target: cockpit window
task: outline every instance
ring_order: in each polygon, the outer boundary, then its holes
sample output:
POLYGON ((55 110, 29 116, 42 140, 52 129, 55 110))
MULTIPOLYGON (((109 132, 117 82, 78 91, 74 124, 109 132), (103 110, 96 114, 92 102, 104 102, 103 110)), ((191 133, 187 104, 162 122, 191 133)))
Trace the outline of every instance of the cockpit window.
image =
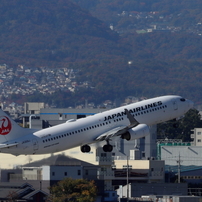
POLYGON ((185 101, 185 98, 183 98, 179 99, 183 102, 185 101))

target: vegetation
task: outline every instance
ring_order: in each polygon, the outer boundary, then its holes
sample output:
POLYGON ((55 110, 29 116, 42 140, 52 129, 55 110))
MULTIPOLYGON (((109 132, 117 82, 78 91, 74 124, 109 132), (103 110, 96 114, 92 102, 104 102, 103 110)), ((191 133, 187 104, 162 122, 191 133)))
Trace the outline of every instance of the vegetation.
POLYGON ((201 128, 202 126, 202 124, 201 115, 200 115, 198 110, 194 109, 190 109, 185 115, 183 118, 178 120, 177 122, 174 120, 169 121, 165 123, 158 124, 158 138, 161 139, 166 139, 164 138, 173 139, 182 139, 183 142, 190 142, 191 140, 191 130, 195 128, 201 128), (173 127, 174 125, 178 127, 173 127))
POLYGON ((160 18, 164 17, 163 21, 170 19, 170 25, 181 26, 182 24, 184 28, 191 25, 196 24, 200 21, 202 16, 201 11, 202 5, 199 0, 195 1, 187 0, 183 1, 183 0, 178 1, 162 0, 152 0, 154 1, 146 0, 114 0, 113 2, 110 0, 96 0, 92 1, 78 0, 71 0, 75 2, 83 8, 87 9, 96 17, 100 19, 109 24, 112 23, 116 26, 127 22, 128 21, 133 22, 134 24, 146 22, 151 22, 155 20, 156 22, 160 21, 160 18), (156 19, 149 18, 142 20, 138 20, 130 16, 130 18, 124 17, 126 18, 121 18, 120 15, 123 11, 128 12, 134 14, 138 12, 155 12, 156 19))
POLYGON ((96 187, 94 183, 94 181, 89 181, 82 179, 77 179, 67 178, 57 183, 57 185, 53 186, 50 188, 51 196, 49 200, 49 201, 54 202, 62 202, 66 201, 71 202, 94 202, 96 197, 96 187))
MULTIPOLYGON (((91 83, 91 88, 80 90, 74 93, 58 91, 56 94, 45 97, 38 94, 26 97, 27 101, 45 101, 59 103, 57 107, 72 106, 75 101, 75 99, 80 102, 87 99, 96 103, 100 103, 107 99, 121 99, 130 95, 140 97, 152 97, 167 94, 179 94, 193 100, 199 105, 202 98, 201 93, 202 87, 201 78, 202 54, 201 52, 202 40, 201 36, 189 33, 183 30, 196 29, 196 23, 200 27, 201 12, 198 11, 202 6, 201 1, 171 1, 165 0, 161 1, 157 0, 152 1, 148 0, 129 0, 125 1, 121 0, 90 1, 74 0, 74 3, 68 0, 30 0, 25 3, 21 0, 0 0, 1 19, 0 20, 0 63, 5 63, 14 66, 21 64, 29 66, 48 66, 53 68, 64 67, 78 69, 80 74, 77 77, 77 82, 84 81, 91 83), (182 26, 181 32, 175 33, 151 33, 139 35, 133 32, 117 35, 119 34, 109 29, 109 24, 114 22, 117 27, 127 30, 128 23, 147 25, 153 21, 160 21, 162 15, 164 20, 169 19, 170 26, 182 26), (157 15, 155 18, 148 18, 138 20, 134 18, 124 17, 118 16, 122 11, 135 12, 145 12, 156 11, 157 15), (86 9, 91 10, 91 15, 86 9), (98 18, 92 17, 92 14, 98 18), (80 7, 75 3, 79 3, 80 7)), ((16 96, 18 100, 23 99, 23 96, 16 96)))

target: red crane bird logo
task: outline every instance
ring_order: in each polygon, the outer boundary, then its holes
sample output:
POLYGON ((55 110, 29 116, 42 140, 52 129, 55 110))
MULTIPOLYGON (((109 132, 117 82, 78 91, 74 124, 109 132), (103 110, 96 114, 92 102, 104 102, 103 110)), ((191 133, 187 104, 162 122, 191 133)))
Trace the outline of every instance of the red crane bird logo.
POLYGON ((0 135, 6 135, 10 132, 12 127, 11 122, 8 117, 4 116, 1 116, 0 119, 0 125, 1 123, 0 127, 1 125, 0 130, 0 135))

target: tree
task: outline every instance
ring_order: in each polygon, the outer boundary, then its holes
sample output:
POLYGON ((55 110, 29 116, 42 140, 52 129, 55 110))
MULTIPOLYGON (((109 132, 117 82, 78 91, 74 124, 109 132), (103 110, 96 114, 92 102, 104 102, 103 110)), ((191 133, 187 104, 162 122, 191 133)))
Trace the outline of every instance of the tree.
POLYGON ((49 199, 49 201, 54 202, 67 202, 65 201, 72 202, 94 202, 95 200, 97 189, 94 183, 94 181, 90 181, 82 179, 78 179, 66 178, 64 180, 60 181, 55 185, 51 187, 50 188, 51 195, 49 199))
POLYGON ((19 199, 19 195, 14 191, 10 191, 7 197, 7 200, 11 202, 16 201, 16 199, 19 199))
POLYGON ((158 138, 179 139, 182 139, 182 141, 191 141, 191 130, 195 128, 201 128, 202 126, 201 115, 200 115, 198 110, 194 109, 190 109, 185 115, 184 118, 181 119, 176 122, 175 120, 172 120, 165 123, 158 124, 158 130, 157 128, 158 138), (172 126, 174 125, 174 124, 178 126, 177 128, 172 126))

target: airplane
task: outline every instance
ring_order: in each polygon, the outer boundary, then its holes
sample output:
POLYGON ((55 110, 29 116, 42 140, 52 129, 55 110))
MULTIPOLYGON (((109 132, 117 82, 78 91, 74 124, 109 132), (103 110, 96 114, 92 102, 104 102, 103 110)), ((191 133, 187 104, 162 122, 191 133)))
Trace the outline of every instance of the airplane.
POLYGON ((114 137, 119 137, 128 141, 138 139, 146 136, 150 134, 149 127, 152 125, 181 117, 190 109, 193 108, 193 102, 180 96, 174 95, 167 95, 145 100, 116 108, 90 116, 76 120, 71 119, 62 124, 40 130, 36 129, 22 128, 3 111, 0 108, 0 152, 12 154, 16 156, 24 154, 24 155, 45 154, 57 152, 80 146, 82 152, 90 152, 91 149, 90 144, 102 141, 106 141, 106 143, 103 147, 104 152, 110 152, 114 149, 110 142, 114 137))

